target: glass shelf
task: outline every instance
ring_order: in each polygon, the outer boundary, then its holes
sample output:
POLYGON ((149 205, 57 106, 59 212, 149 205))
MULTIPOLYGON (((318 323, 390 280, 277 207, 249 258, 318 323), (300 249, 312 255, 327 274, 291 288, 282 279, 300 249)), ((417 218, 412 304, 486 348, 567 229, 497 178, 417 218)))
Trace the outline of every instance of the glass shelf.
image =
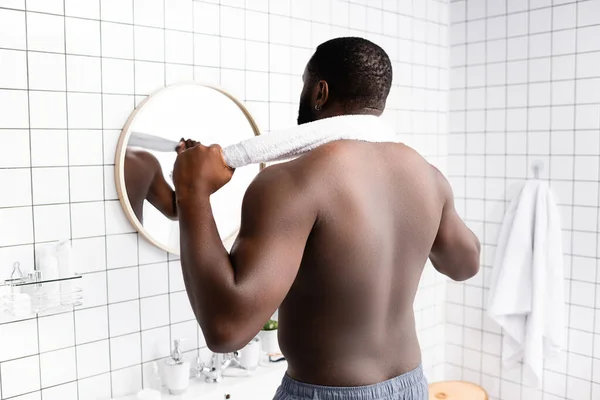
POLYGON ((0 284, 0 286, 8 286, 13 287, 33 285, 42 285, 48 283, 61 282, 83 278, 81 274, 75 274, 71 276, 53 279, 43 279, 37 280, 26 277, 14 279, 10 279, 6 280, 0 284))
POLYGON ((82 289, 74 286, 75 280, 83 278, 81 274, 75 274, 71 276, 52 279, 40 279, 39 273, 31 273, 26 277, 0 281, 0 313, 12 317, 25 317, 32 316, 39 313, 48 313, 71 309, 82 305, 82 289))

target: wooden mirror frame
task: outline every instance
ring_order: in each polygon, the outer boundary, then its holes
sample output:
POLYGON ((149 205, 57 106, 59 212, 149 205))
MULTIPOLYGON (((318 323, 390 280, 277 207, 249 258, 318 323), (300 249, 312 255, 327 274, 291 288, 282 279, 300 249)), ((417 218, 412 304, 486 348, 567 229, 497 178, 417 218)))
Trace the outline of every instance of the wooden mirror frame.
MULTIPOLYGON (((260 131, 258 126, 250 113, 243 103, 236 98, 230 93, 223 89, 216 86, 195 82, 180 82, 160 89, 151 94, 136 107, 127 120, 122 130, 118 141, 115 158, 115 182, 119 200, 127 218, 137 231, 140 234, 148 241, 155 246, 172 254, 179 255, 181 249, 174 249, 156 240, 152 236, 139 221, 135 214, 128 198, 125 184, 124 169, 125 152, 131 133, 129 128, 140 110, 145 106, 149 104, 162 94, 173 89, 181 86, 194 85, 211 89, 227 97, 241 110, 248 121, 253 131, 255 136, 260 136, 260 131)), ((234 238, 239 229, 236 229, 223 239, 223 243, 228 243, 234 238)), ((265 163, 261 163, 259 167, 259 172, 266 167, 265 163)))

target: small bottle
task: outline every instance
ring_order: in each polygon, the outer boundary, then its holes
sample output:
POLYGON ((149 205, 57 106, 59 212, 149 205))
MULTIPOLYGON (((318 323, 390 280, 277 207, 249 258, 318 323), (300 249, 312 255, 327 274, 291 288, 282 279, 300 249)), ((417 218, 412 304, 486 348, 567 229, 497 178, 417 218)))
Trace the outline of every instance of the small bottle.
MULTIPOLYGON (((33 312, 37 313, 45 311, 49 307, 48 300, 48 295, 45 286, 40 283, 38 284, 29 285, 30 290, 29 294, 31 298, 31 305, 33 312)), ((40 282, 42 278, 41 271, 35 269, 32 279, 36 282, 40 282)))
POLYGON ((19 281, 23 283, 25 277, 20 267, 20 263, 17 261, 13 263, 13 269, 10 278, 11 283, 8 287, 4 287, 1 294, 4 298, 3 305, 4 310, 7 311, 17 317, 27 317, 31 315, 32 308, 31 305, 31 297, 21 289, 28 286, 19 286, 13 285, 19 281))
POLYGON ((4 308, 5 298, 9 296, 10 292, 10 286, 0 285, 0 315, 4 312, 4 308))
POLYGON ((17 261, 13 263, 13 269, 11 275, 11 280, 14 280, 24 278, 24 275, 20 268, 20 262, 17 261))
MULTIPOLYGON (((12 285, 3 288, 2 294, 4 298, 3 305, 3 309, 6 311, 10 311, 16 315, 18 302, 17 302, 20 298, 21 291, 21 287, 12 285)), ((11 274, 10 279, 14 284, 16 280, 24 279, 24 276, 20 268, 20 263, 17 261, 13 263, 13 269, 11 274)))
POLYGON ((152 364, 152 372, 150 377, 149 388, 150 389, 155 391, 159 393, 160 394, 162 390, 162 382, 161 377, 159 371, 158 365, 155 361, 152 364))
MULTIPOLYGON (((24 279, 24 275, 20 268, 20 262, 17 261, 13 263, 13 269, 11 274, 10 277, 11 282, 14 283, 19 280, 20 280, 24 279)), ((22 289, 18 286, 10 285, 8 290, 8 294, 13 295, 20 294, 22 289)))

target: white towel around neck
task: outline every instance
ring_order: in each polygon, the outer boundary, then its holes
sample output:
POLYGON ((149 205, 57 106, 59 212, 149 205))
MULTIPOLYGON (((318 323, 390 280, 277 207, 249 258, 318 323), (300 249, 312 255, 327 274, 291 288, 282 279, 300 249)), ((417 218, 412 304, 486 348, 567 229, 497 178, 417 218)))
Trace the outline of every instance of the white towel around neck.
POLYGON ((543 362, 561 349, 564 344, 564 282, 562 240, 559 212, 547 183, 537 180, 527 182, 510 204, 501 229, 493 267, 487 312, 503 329, 502 361, 505 367, 511 368, 522 359, 526 378, 532 386, 540 387, 543 371, 543 362))
POLYGON ((237 168, 253 164, 290 160, 315 149, 320 146, 333 141, 347 139, 371 142, 391 142, 395 140, 395 133, 385 122, 378 117, 371 115, 343 115, 324 119, 304 124, 288 129, 254 137, 233 145, 228 146, 223 149, 223 156, 227 165, 233 168, 237 168))

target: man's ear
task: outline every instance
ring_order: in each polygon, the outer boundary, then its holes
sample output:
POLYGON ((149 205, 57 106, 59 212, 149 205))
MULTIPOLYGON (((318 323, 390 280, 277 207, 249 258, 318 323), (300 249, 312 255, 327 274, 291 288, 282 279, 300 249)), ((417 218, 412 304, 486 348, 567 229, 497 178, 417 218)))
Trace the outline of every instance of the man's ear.
POLYGON ((319 106, 319 108, 323 108, 327 102, 329 97, 329 92, 328 83, 324 80, 320 80, 318 84, 318 89, 316 99, 316 106, 319 106))

